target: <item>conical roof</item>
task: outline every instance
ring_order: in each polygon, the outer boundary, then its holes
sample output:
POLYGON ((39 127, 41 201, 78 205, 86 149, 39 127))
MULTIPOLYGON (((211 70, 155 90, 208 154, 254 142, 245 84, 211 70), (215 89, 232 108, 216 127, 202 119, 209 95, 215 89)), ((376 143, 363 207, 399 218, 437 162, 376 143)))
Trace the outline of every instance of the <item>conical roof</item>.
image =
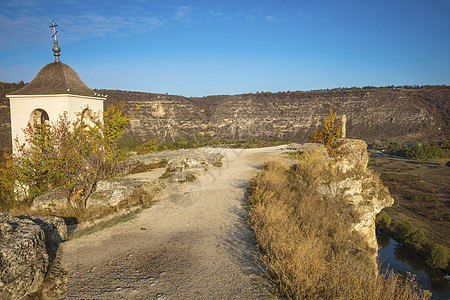
POLYGON ((16 91, 11 93, 11 95, 38 95, 61 94, 67 94, 87 96, 95 96, 94 91, 87 87, 74 70, 69 66, 60 62, 54 62, 48 64, 42 68, 31 82, 22 88, 16 91))

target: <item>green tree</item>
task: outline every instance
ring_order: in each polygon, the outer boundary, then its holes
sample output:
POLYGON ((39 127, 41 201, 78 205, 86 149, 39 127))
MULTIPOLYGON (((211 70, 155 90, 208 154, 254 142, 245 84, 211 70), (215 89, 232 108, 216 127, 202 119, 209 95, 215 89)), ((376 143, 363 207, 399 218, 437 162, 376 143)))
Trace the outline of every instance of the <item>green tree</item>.
POLYGON ((434 267, 444 269, 448 266, 450 257, 450 253, 449 248, 446 247, 442 245, 437 244, 433 244, 432 248, 431 249, 431 255, 428 261, 429 264, 434 267))
POLYGON ((323 128, 318 129, 314 132, 310 138, 310 142, 323 144, 327 150, 328 154, 331 156, 338 156, 340 153, 338 149, 343 144, 339 140, 342 134, 342 122, 336 119, 336 114, 331 108, 329 111, 329 118, 324 120, 324 124, 323 128))
POLYGON ((117 141, 123 133, 129 121, 127 117, 123 115, 120 104, 111 106, 105 113, 103 120, 101 115, 93 112, 87 107, 79 114, 74 122, 70 121, 67 113, 62 114, 54 124, 29 124, 25 130, 25 143, 18 145, 18 153, 14 158, 14 163, 17 181, 26 188, 28 198, 33 198, 57 187, 62 188, 71 204, 76 207, 85 207, 87 199, 92 192, 98 180, 115 174, 117 170, 117 141))
MULTIPOLYGON (((122 137, 125 131, 126 126, 131 122, 128 116, 124 115, 123 110, 125 103, 124 101, 119 102, 119 103, 109 106, 104 113, 103 118, 103 122, 102 131, 104 139, 104 144, 106 151, 106 157, 111 163, 111 168, 116 171, 118 158, 117 144, 118 140, 122 137)), ((135 109, 138 110, 139 106, 135 109)))
POLYGON ((396 225, 395 230, 396 234, 402 239, 405 239, 412 234, 415 233, 416 229, 414 227, 409 221, 405 220, 396 225))

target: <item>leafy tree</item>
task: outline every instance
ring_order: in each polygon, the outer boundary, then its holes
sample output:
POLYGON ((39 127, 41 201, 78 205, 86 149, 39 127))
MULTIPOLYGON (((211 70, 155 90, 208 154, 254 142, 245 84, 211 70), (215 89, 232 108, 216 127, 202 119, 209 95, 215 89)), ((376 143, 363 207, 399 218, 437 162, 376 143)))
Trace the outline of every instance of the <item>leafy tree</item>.
POLYGON ((336 119, 336 113, 330 108, 329 114, 329 118, 324 120, 324 124, 323 128, 319 129, 314 132, 310 138, 310 142, 323 144, 327 150, 328 154, 331 156, 338 156, 340 153, 338 149, 343 144, 339 140, 342 134, 342 122, 336 119))
POLYGON ((112 105, 105 113, 103 118, 98 114, 93 112, 87 107, 79 114, 74 122, 70 121, 67 112, 60 116, 54 124, 29 124, 25 130, 26 143, 18 146, 18 154, 14 157, 16 174, 18 180, 26 189, 28 198, 33 198, 54 188, 61 187, 72 205, 76 207, 85 207, 87 199, 92 192, 98 179, 115 175, 117 163, 117 140, 123 133, 126 125, 129 121, 127 117, 123 115, 119 105, 112 105))
POLYGON ((412 234, 415 233, 416 229, 414 227, 409 221, 405 220, 396 225, 396 230, 395 228, 396 233, 401 239, 405 239, 412 234))
POLYGON ((433 244, 432 248, 431 249, 431 255, 428 261, 429 264, 434 267, 444 269, 448 266, 450 258, 450 249, 442 245, 437 244, 433 244))
MULTIPOLYGON (((118 158, 117 145, 118 140, 122 137, 125 131, 125 127, 129 124, 130 120, 127 116, 123 114, 123 109, 125 104, 124 100, 114 105, 110 105, 104 113, 102 131, 104 139, 104 143, 106 151, 106 158, 111 161, 111 167, 116 170, 118 158)), ((140 108, 138 107, 136 110, 140 108)))
POLYGON ((426 243, 427 242, 425 237, 422 231, 420 230, 415 230, 414 232, 407 237, 405 241, 407 245, 408 245, 417 249, 421 249, 426 243))

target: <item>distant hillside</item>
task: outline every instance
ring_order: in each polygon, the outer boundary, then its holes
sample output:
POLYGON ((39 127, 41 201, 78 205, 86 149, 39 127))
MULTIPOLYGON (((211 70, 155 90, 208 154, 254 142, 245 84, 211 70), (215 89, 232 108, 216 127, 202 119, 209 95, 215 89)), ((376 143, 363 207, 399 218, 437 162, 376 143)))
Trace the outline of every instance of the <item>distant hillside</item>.
POLYGON ((183 139, 195 139, 196 135, 206 133, 216 138, 225 138, 244 139, 255 138, 265 140, 306 141, 310 135, 322 122, 331 107, 338 115, 347 114, 347 133, 349 138, 363 139, 368 142, 375 140, 404 142, 413 141, 422 141, 449 138, 450 133, 449 124, 450 86, 425 86, 423 87, 394 87, 376 88, 375 87, 298 92, 260 93, 229 96, 212 96, 200 98, 188 98, 180 96, 110 90, 99 90, 103 94, 108 94, 107 104, 121 100, 126 100, 127 110, 130 114, 136 107, 140 107, 132 121, 128 133, 140 138, 144 141, 157 137, 162 141, 171 141, 183 139))
POLYGON ((9 93, 19 89, 26 85, 23 81, 19 83, 10 83, 0 82, 0 149, 5 148, 11 148, 11 124, 9 103, 9 99, 7 99, 5 95, 9 93))
MULTIPOLYGON (((105 106, 121 100, 125 100, 127 113, 133 113, 136 107, 140 107, 133 118, 127 133, 128 137, 133 136, 142 142, 157 137, 160 141, 189 140, 196 139, 199 135, 208 134, 215 138, 244 139, 254 138, 264 140, 306 141, 310 135, 322 122, 331 107, 338 115, 347 114, 347 134, 349 138, 357 138, 370 142, 374 140, 403 142, 435 140, 450 137, 449 120, 450 86, 433 86, 409 87, 387 87, 379 88, 371 87, 298 92, 261 93, 226 96, 211 96, 200 98, 189 98, 181 96, 113 90, 97 90, 102 94, 108 95, 105 106)), ((0 110, 1 121, 0 146, 8 145, 10 130, 9 123, 9 103, 3 95, 23 86, 19 84, 2 83, 0 110)))

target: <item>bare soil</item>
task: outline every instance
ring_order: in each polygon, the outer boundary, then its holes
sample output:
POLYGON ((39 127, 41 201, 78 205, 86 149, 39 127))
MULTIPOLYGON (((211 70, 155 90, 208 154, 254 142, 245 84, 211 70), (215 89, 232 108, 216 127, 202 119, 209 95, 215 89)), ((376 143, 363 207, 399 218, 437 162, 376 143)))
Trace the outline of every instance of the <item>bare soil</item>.
POLYGON ((67 299, 237 299, 275 298, 270 292, 270 284, 263 275, 262 266, 259 261, 252 230, 246 222, 247 210, 242 206, 249 180, 256 175, 259 165, 269 158, 274 158, 282 153, 281 146, 256 149, 218 149, 204 148, 204 151, 219 151, 224 155, 222 168, 211 168, 194 182, 181 184, 166 190, 159 197, 155 205, 143 211, 135 218, 127 222, 63 243, 61 260, 63 268, 68 271, 69 281, 67 299))

